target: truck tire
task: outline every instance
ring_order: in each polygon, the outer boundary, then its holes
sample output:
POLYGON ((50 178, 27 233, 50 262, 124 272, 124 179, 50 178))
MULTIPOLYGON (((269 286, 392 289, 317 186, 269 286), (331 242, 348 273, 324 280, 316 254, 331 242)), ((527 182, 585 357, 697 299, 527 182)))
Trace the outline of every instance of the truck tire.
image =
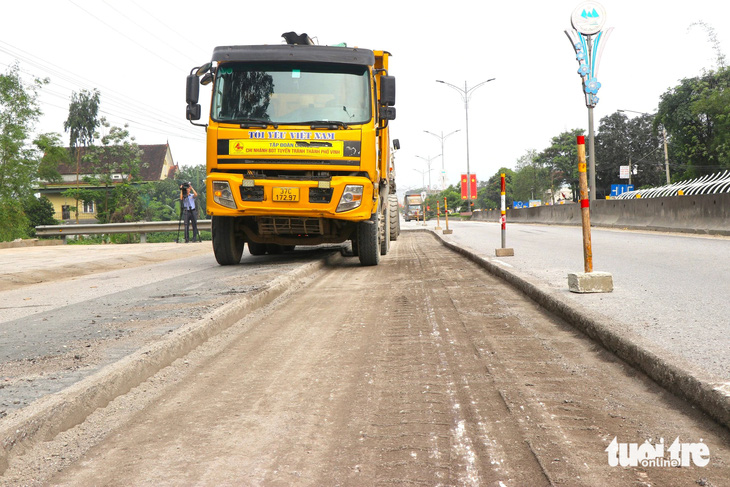
POLYGON ((212 216, 212 237, 214 254, 217 262, 221 265, 235 265, 239 263, 243 254, 244 240, 235 234, 235 217, 226 217, 212 216))
POLYGON ((389 205, 385 204, 381 207, 383 207, 383 213, 381 213, 381 217, 378 224, 380 233, 380 251, 381 255, 385 256, 389 252, 391 236, 390 238, 390 219, 389 217, 390 213, 389 209, 389 205))
POLYGON ((400 223, 398 203, 397 195, 394 193, 389 195, 388 202, 389 202, 390 238, 391 241, 396 241, 399 235, 400 231, 400 223))
POLYGON ((369 220, 358 223, 358 230, 357 234, 358 242, 358 254, 361 265, 366 266, 378 265, 380 258, 380 230, 378 225, 379 219, 379 210, 369 220))
POLYGON ((267 245, 265 244, 258 243, 249 241, 248 244, 249 253, 252 255, 256 256, 265 255, 267 250, 267 245))

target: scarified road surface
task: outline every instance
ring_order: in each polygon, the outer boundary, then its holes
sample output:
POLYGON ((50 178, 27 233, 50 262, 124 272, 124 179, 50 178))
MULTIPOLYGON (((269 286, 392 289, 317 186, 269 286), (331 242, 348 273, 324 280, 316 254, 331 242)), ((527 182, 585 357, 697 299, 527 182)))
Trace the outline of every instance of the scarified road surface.
POLYGON ((74 427, 12 463, 2 481, 62 485, 480 485, 510 486, 695 485, 700 478, 715 486, 730 485, 729 433, 683 402, 669 394, 466 259, 444 248, 428 234, 403 233, 378 267, 361 268, 356 259, 344 259, 291 294, 248 317, 74 427), (635 443, 667 441, 667 446, 677 437, 686 442, 705 442, 711 454, 708 467, 610 467, 605 449, 613 441, 635 443))

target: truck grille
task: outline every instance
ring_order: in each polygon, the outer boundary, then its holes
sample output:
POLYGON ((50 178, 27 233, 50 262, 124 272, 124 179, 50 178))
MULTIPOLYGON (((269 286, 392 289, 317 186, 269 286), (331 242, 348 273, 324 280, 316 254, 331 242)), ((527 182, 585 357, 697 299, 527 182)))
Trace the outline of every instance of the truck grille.
POLYGON ((323 235, 324 231, 323 220, 316 218, 300 218, 278 217, 263 217, 258 220, 258 229, 260 235, 323 235))

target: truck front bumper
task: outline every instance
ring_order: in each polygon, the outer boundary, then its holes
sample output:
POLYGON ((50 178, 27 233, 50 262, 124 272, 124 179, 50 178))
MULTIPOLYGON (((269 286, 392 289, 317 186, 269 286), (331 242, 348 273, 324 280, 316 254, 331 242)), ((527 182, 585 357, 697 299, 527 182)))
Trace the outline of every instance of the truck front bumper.
POLYGON ((336 176, 326 181, 271 179, 245 179, 242 174, 212 173, 206 178, 207 192, 207 214, 215 216, 278 216, 324 218, 352 221, 364 221, 371 217, 375 203, 374 185, 369 179, 362 177, 336 176))

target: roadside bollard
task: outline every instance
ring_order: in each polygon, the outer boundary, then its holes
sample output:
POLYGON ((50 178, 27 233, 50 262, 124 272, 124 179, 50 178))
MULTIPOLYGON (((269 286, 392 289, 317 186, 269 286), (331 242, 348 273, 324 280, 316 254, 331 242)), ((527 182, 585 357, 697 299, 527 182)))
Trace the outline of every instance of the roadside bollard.
POLYGON ((579 167, 579 189, 583 236, 584 260, 584 273, 568 273, 568 279, 569 291, 579 293, 612 292, 613 288, 612 275, 606 272, 593 272, 593 259, 590 229, 590 206, 586 170, 585 136, 577 136, 579 167))
POLYGON ((454 230, 450 230, 448 226, 448 207, 446 198, 444 198, 445 208, 445 224, 446 228, 447 229, 443 230, 443 234, 452 234, 454 230))
POLYGON ((501 173, 501 215, 500 219, 501 225, 501 248, 496 249, 495 252, 496 256, 501 257, 510 256, 514 256, 514 248, 506 248, 506 192, 505 173, 501 173))
POLYGON ((435 230, 439 230, 443 229, 440 227, 440 202, 437 201, 437 226, 433 229, 435 230))

